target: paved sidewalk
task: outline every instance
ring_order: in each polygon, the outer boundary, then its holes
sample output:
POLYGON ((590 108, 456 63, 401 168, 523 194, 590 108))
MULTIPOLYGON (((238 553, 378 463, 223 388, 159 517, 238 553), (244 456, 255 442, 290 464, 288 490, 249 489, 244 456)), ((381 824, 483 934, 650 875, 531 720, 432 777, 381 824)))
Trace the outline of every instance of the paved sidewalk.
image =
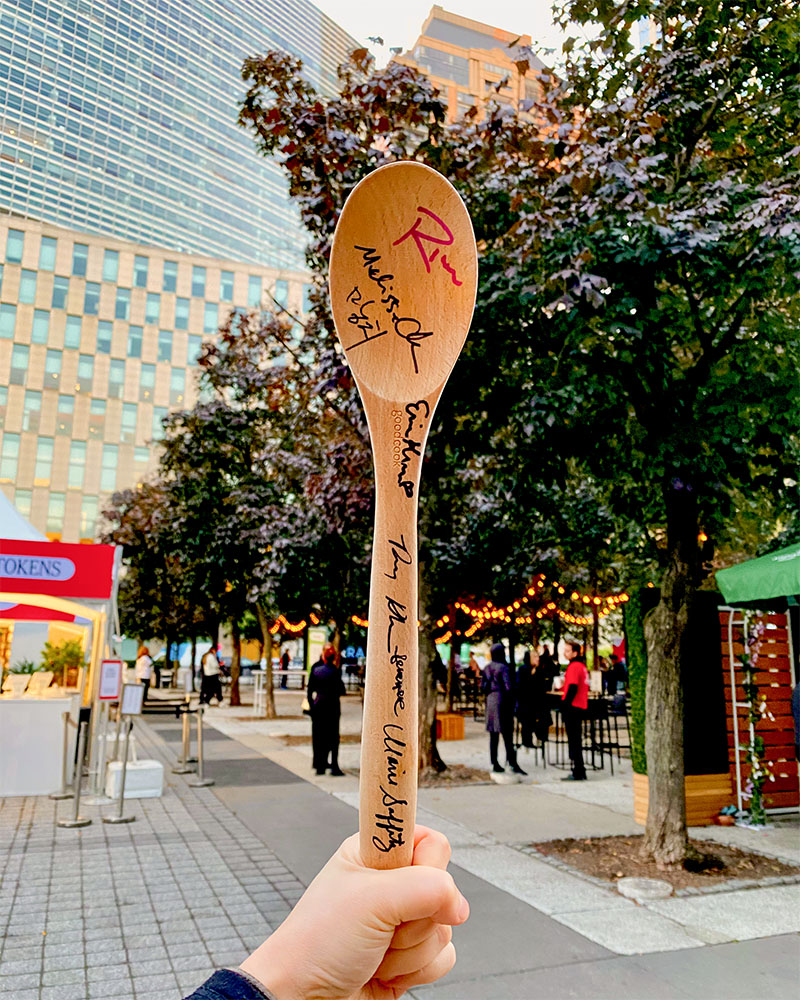
MULTIPOLYGON (((137 727, 141 755, 168 763, 164 798, 129 802, 137 822, 120 828, 94 823, 83 831, 55 829, 53 819, 71 806, 42 799, 0 799, 0 929, 6 933, 0 956, 0 999, 74 1000, 120 997, 124 1000, 175 1000, 189 992, 217 966, 238 963, 279 921, 341 839, 356 828, 357 814, 350 801, 356 784, 353 778, 311 780, 308 748, 291 749, 245 722, 247 709, 209 713, 218 730, 208 728, 207 772, 219 782, 213 789, 193 789, 168 770, 179 750, 179 726, 173 716, 151 717, 137 727), (247 729, 250 734, 234 740, 220 730, 247 729)), ((459 965, 442 984, 414 991, 418 1000, 485 1000, 487 996, 553 998, 738 998, 795 996, 798 982, 798 938, 793 934, 723 945, 664 951, 656 941, 650 954, 620 956, 581 924, 581 914, 597 912, 609 928, 619 924, 620 908, 578 901, 569 912, 558 904, 552 916, 543 905, 543 891, 557 901, 565 892, 602 891, 604 902, 620 898, 553 869, 519 871, 534 862, 515 847, 467 826, 452 791, 423 790, 421 818, 444 829, 454 842, 455 877, 472 904, 472 919, 456 932, 459 965)), ((532 787, 487 785, 474 787, 495 817, 515 809, 512 797, 501 806, 490 796, 520 796, 545 795, 575 812, 600 809, 609 824, 628 821, 611 810, 532 787)), ((752 909, 774 915, 780 906, 749 893, 752 909)), ((631 932, 649 911, 619 899, 631 916, 631 932)), ((709 898, 727 913, 730 893, 709 898)), ((85 809, 97 820, 102 806, 85 809)))

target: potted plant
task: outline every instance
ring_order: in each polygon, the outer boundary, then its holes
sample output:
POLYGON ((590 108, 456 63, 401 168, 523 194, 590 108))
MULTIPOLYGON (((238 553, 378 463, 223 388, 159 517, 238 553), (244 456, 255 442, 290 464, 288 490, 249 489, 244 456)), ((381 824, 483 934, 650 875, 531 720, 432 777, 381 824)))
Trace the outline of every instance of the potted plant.
POLYGON ((83 646, 80 640, 75 639, 56 643, 46 642, 43 649, 40 669, 53 671, 55 677, 60 679, 61 687, 73 687, 77 686, 79 670, 84 664, 83 646))

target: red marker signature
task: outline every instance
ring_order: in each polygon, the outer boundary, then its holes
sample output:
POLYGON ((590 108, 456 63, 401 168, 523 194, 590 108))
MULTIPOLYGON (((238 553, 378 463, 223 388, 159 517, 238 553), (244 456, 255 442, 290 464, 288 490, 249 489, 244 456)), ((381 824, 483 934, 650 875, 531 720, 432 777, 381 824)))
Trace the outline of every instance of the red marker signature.
MULTIPOLYGON (((431 273, 431 264, 437 259, 441 247, 453 245, 454 239, 453 233, 445 223, 433 212, 420 206, 418 212, 434 221, 445 235, 445 238, 422 231, 421 227, 426 224, 425 219, 418 216, 411 228, 402 236, 391 245, 396 246, 410 238, 414 241, 428 273, 431 273), (429 254, 424 243, 435 244, 436 248, 429 254)), ((445 253, 439 259, 443 268, 450 276, 452 283, 457 286, 461 286, 462 282, 457 279, 456 271, 448 261, 445 253)))

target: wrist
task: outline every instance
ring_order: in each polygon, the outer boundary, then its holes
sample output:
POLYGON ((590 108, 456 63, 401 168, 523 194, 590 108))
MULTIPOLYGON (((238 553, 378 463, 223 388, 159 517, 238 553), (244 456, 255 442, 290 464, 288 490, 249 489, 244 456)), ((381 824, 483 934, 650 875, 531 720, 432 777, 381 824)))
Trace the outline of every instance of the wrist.
POLYGON ((240 970, 248 976, 254 979, 270 1000, 305 1000, 297 988, 297 970, 292 973, 286 968, 282 959, 279 942, 275 940, 278 932, 275 932, 239 966, 240 970))

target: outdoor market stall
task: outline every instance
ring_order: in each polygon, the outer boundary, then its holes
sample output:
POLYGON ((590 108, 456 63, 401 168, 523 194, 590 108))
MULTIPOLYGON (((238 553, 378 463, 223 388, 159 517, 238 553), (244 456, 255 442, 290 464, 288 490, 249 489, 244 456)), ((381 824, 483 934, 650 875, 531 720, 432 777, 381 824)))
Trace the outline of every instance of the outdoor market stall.
POLYGON ((792 691, 798 680, 797 644, 798 604, 800 600, 800 543, 717 572, 716 579, 728 606, 719 609, 723 656, 723 671, 726 693, 729 760, 738 809, 752 809, 754 801, 767 811, 795 811, 800 803, 800 782, 794 744, 794 721, 791 710, 792 691))
POLYGON ((19 524, 19 515, 11 508, 17 519, 7 516, 8 501, 4 505, 0 513, 0 534, 23 534, 23 538, 0 537, 0 622, 5 638, 0 651, 5 669, 23 655, 29 657, 35 643, 42 645, 42 636, 81 634, 88 663, 75 688, 53 688, 37 682, 41 679, 34 673, 29 682, 11 683, 0 697, 0 796, 56 792, 62 779, 64 712, 76 717, 81 704, 89 707, 97 702, 101 660, 111 651, 110 634, 116 621, 116 581, 119 562, 118 551, 113 546, 65 544, 33 539, 19 524))

